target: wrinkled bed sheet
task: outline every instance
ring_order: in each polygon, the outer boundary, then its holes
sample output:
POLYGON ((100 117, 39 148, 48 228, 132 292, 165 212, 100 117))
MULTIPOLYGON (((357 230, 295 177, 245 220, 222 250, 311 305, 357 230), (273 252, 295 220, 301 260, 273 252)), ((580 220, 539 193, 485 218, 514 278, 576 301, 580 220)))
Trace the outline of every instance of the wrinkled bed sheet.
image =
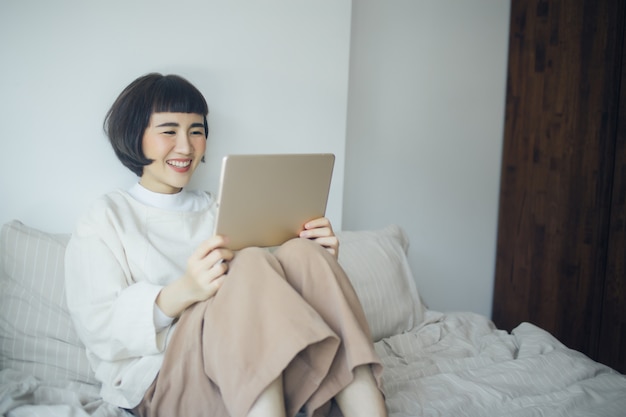
MULTIPOLYGON (((390 417, 443 416, 457 417, 462 416, 512 416, 516 417, 545 416, 626 416, 626 377, 566 347, 546 331, 527 323, 521 324, 511 334, 495 328, 490 320, 482 316, 470 313, 446 314, 428 311, 424 322, 412 331, 382 340, 374 345, 385 366, 383 377, 390 417)), ((65 381, 40 381, 33 377, 13 370, 5 369, 0 371, 0 415, 11 417, 129 417, 124 411, 103 402, 98 396, 97 387, 65 381)))
POLYGON ((626 416, 626 376, 591 360, 581 353, 568 349, 549 333, 529 323, 523 323, 510 334, 496 329, 491 321, 482 316, 470 313, 446 314, 428 311, 425 322, 412 331, 377 342, 376 348, 386 368, 383 375, 390 417, 439 416, 626 416))
POLYGON ((131 415, 122 410, 104 402, 98 397, 98 388, 94 386, 66 381, 41 381, 27 374, 9 369, 2 369, 0 373, 0 415, 10 417, 127 417, 131 415))

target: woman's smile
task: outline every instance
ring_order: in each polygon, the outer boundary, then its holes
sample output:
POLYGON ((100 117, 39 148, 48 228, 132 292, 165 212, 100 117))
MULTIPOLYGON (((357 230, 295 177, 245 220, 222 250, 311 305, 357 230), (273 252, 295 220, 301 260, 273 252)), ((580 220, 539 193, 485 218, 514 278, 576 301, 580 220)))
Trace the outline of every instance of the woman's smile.
POLYGON ((166 163, 172 167, 175 171, 180 172, 187 172, 189 169, 191 165, 191 159, 170 159, 172 160, 167 160, 166 163))

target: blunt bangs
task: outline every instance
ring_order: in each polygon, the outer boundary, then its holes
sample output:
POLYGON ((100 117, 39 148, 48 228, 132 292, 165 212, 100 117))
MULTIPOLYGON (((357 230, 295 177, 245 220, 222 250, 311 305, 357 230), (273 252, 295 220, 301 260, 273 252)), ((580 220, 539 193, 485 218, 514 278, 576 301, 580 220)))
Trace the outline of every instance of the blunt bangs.
POLYGON ((208 114, 208 106, 203 96, 195 87, 185 80, 180 77, 173 75, 168 75, 157 81, 154 86, 153 91, 154 94, 152 102, 153 103, 152 112, 196 113, 205 116, 208 114))

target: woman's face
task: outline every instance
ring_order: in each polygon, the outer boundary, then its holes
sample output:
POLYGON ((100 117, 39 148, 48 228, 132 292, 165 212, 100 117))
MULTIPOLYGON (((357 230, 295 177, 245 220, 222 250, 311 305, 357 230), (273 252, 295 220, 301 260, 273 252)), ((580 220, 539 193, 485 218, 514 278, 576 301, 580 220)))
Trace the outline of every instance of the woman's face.
POLYGON ((142 141, 142 148, 145 156, 153 161, 150 165, 144 166, 140 182, 145 188, 155 192, 169 194, 177 193, 189 182, 206 149, 206 139, 204 125, 204 118, 201 114, 161 112, 163 113, 152 113, 149 124, 144 133, 142 141))

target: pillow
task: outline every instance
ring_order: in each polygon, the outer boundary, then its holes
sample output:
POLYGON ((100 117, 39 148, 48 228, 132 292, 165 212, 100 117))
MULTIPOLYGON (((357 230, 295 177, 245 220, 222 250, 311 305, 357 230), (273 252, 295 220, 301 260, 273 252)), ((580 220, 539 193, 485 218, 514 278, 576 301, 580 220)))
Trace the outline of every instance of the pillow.
POLYGON ((410 330, 424 320, 425 307, 422 303, 408 263, 407 252, 409 244, 407 236, 399 226, 391 225, 381 230, 363 231, 344 231, 336 233, 340 242, 339 253, 339 261, 349 277, 362 304, 371 330, 374 341, 410 330))
POLYGON ((28 227, 15 220, 4 225, 0 233, 0 369, 10 368, 28 373, 42 380, 70 380, 93 384, 97 383, 87 361, 85 350, 75 331, 66 305, 64 285, 64 252, 70 235, 55 235, 42 232, 28 227))
MULTIPOLYGON (((4 225, 0 233, 0 369, 14 369, 33 375, 42 380, 69 380, 98 385, 88 363, 84 347, 76 334, 66 305, 64 281, 64 254, 69 235, 50 234, 34 229, 15 220, 4 225)), ((340 243, 339 261, 349 277, 362 304, 375 341, 409 330, 423 321, 424 310, 406 258, 408 239, 400 227, 393 225, 377 231, 345 231, 337 233, 340 243)))

